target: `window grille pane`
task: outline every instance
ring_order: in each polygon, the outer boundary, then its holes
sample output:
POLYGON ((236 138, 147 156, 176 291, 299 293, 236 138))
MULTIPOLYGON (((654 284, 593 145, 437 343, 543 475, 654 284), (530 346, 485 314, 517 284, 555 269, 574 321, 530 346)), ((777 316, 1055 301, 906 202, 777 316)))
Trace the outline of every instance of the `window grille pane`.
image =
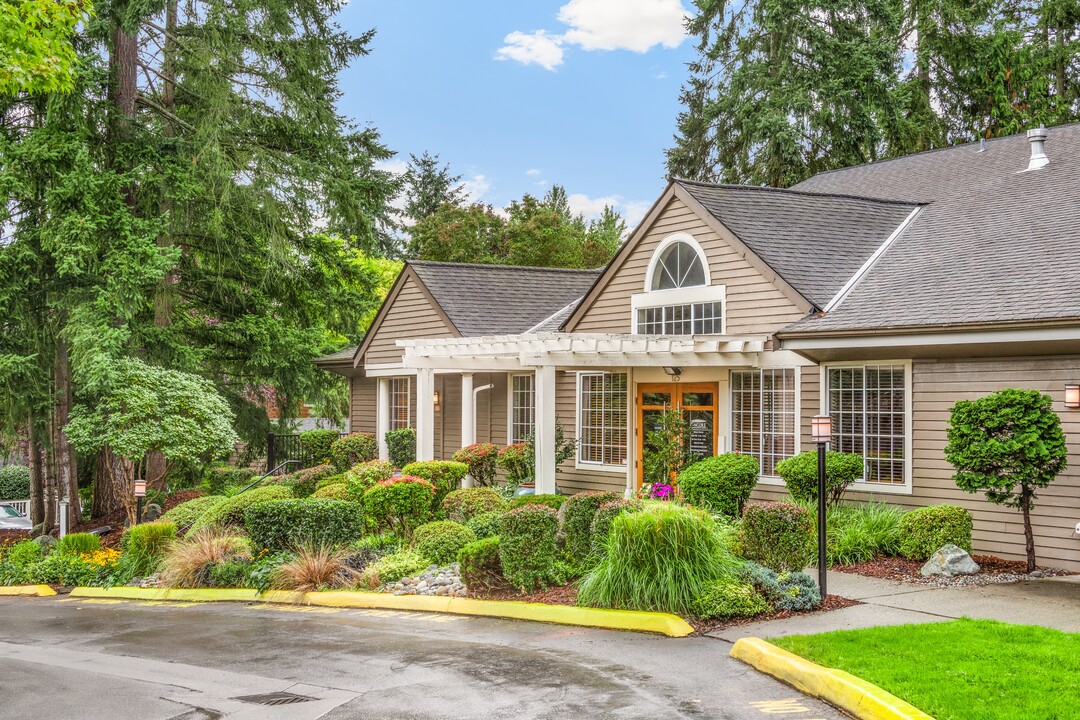
POLYGON ((627 383, 625 374, 583 374, 580 381, 581 395, 579 402, 579 460, 583 462, 614 465, 625 465, 627 461, 627 383))
POLYGON ((732 451, 753 456, 759 460, 762 475, 775 475, 775 464, 795 454, 797 423, 796 410, 795 369, 777 369, 773 370, 737 371, 731 373, 732 405, 732 451))
POLYGON ((508 442, 512 443, 525 442, 535 432, 535 411, 534 378, 530 375, 514 375, 512 379, 511 402, 511 436, 508 442))
POLYGON ((830 368, 827 374, 827 397, 833 422, 833 445, 836 450, 862 454, 865 462, 864 481, 868 483, 901 484, 905 483, 905 391, 903 366, 882 365, 853 368, 830 368))
POLYGON ((397 430, 411 427, 411 378, 391 378, 390 383, 390 430, 397 430))
POLYGON ((722 334, 722 302, 717 302, 659 306, 639 309, 637 316, 637 334, 654 335, 722 334))

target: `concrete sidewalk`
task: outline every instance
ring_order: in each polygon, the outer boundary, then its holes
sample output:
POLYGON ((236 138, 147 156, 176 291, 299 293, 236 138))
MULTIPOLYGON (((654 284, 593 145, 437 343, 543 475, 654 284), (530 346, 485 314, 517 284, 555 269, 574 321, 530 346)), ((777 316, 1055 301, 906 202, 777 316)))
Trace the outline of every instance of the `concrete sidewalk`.
POLYGON ((710 636, 733 642, 741 637, 758 637, 765 638, 892 625, 946 621, 961 617, 998 620, 1012 623, 1038 625, 1070 632, 1080 632, 1080 576, 1057 577, 981 587, 943 588, 830 572, 827 579, 830 594, 858 600, 864 604, 825 613, 818 613, 715 630, 710 636))

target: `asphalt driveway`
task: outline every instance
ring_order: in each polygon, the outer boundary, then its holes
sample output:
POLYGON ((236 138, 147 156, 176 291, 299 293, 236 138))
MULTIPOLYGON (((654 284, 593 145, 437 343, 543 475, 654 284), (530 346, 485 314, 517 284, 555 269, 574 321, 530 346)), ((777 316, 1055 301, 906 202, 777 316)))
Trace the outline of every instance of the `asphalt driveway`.
POLYGON ((370 610, 231 604, 199 604, 57 598, 0 598, 0 717, 44 720, 289 719, 513 720, 579 718, 602 720, 701 718, 765 719, 779 716, 804 720, 843 718, 842 714, 728 658, 729 643, 713 638, 672 639, 647 635, 480 618, 370 610), (248 697, 286 692, 291 704, 266 706, 248 697))

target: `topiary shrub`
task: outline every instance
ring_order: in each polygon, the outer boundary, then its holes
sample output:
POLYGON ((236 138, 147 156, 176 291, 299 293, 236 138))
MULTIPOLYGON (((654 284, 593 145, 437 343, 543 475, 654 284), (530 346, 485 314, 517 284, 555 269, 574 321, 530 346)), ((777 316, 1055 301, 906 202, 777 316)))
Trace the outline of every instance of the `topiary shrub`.
POLYGON ((506 505, 506 509, 509 510, 532 504, 543 505, 554 509, 559 510, 568 498, 568 496, 557 494, 532 494, 530 495, 524 495, 514 498, 506 505))
POLYGON ((556 535, 558 528, 557 514, 552 508, 535 504, 528 504, 505 513, 501 519, 499 536, 500 540, 499 555, 504 574, 510 584, 522 591, 528 591, 539 587, 546 587, 558 581, 556 570, 556 535))
POLYGON ((18 465, 5 465, 0 468, 0 501, 7 500, 24 500, 30 498, 31 484, 31 477, 29 467, 18 465))
POLYGON ((489 486, 493 484, 496 476, 497 469, 498 447, 490 443, 474 443, 455 452, 452 457, 453 461, 465 463, 469 468, 468 474, 472 477, 475 483, 480 486, 489 486))
POLYGON ((575 494, 568 498, 562 511, 562 532, 565 538, 564 548, 571 558, 579 562, 584 561, 592 551, 592 537, 591 532, 594 516, 601 505, 622 499, 622 494, 617 492, 588 491, 575 494))
POLYGON ((644 503, 640 511, 621 514, 612 521, 610 531, 603 545, 603 555, 599 562, 581 581, 577 604, 620 609, 653 610, 684 614, 693 613, 695 600, 703 594, 710 583, 735 574, 739 564, 726 545, 716 521, 702 510, 666 502, 653 501, 644 503))
POLYGON ((534 466, 528 442, 520 442, 505 446, 498 451, 496 462, 498 467, 503 469, 510 484, 515 487, 522 482, 531 478, 534 472, 534 466))
POLYGON ((160 520, 155 522, 132 526, 124 531, 121 541, 126 566, 134 577, 143 577, 156 573, 176 536, 177 526, 172 522, 160 520))
MULTIPOLYGON (((775 471, 784 481, 791 496, 798 502, 816 502, 818 482, 818 455, 816 451, 807 451, 790 458, 783 460, 776 464, 775 471)), ((827 504, 831 506, 838 503, 849 486, 864 475, 863 457, 857 454, 826 451, 826 480, 827 504)))
POLYGON ((377 459, 378 453, 378 443, 375 435, 371 433, 355 432, 335 440, 329 447, 330 460, 338 472, 342 473, 355 465, 377 459))
POLYGON ((242 487, 251 483, 258 475, 255 470, 246 467, 220 466, 209 470, 201 485, 204 490, 213 495, 222 495, 227 487, 242 487))
POLYGON ((277 479, 276 484, 280 484, 290 488, 294 496, 298 498, 306 498, 314 493, 320 480, 333 476, 336 472, 336 468, 328 464, 322 464, 295 472, 277 479))
POLYGON ((746 506, 744 512, 739 537, 743 557, 778 571, 792 571, 801 570, 813 560, 815 546, 813 521, 805 508, 792 503, 780 502, 764 502, 746 506))
POLYGON ((328 486, 338 484, 346 484, 345 473, 339 473, 324 477, 318 480, 315 486, 316 491, 328 486))
POLYGON ((972 548, 972 536, 973 524, 971 515, 965 508, 945 504, 919 508, 906 513, 901 518, 899 523, 900 551, 903 556, 910 559, 921 561, 927 560, 939 549, 947 544, 953 544, 969 552, 972 548))
POLYGON ((309 458, 317 465, 326 464, 331 458, 330 447, 341 436, 337 430, 325 429, 313 429, 299 433, 298 439, 301 446, 309 458))
POLYGON ((430 519, 433 499, 436 493, 434 486, 426 480, 411 476, 401 476, 382 481, 366 491, 363 497, 363 504, 366 512, 373 522, 382 527, 388 527, 405 537, 410 537, 413 529, 430 519))
POLYGON ((694 614, 703 619, 726 619, 738 617, 752 617, 769 611, 773 608, 757 591, 752 584, 733 578, 726 578, 709 583, 694 604, 694 614))
POLYGON ((394 477, 394 468, 388 461, 374 460, 364 463, 358 464, 346 472, 344 476, 346 484, 354 500, 360 501, 368 490, 380 482, 394 477))
POLYGON ((161 519, 174 523, 178 529, 182 530, 196 521, 207 511, 227 501, 230 498, 220 495, 210 495, 195 498, 177 505, 165 513, 161 519))
POLYGON ((496 535, 471 542, 461 548, 457 556, 462 580, 469 592, 474 593, 498 588, 507 584, 503 574, 500 556, 500 538, 496 535))
POLYGON ((214 527, 239 526, 244 524, 245 510, 256 503, 266 500, 286 499, 292 497, 290 488, 280 485, 271 486, 254 488, 243 493, 234 496, 204 512, 189 530, 188 535, 194 535, 207 528, 214 527))
POLYGON ((54 552, 66 554, 89 554, 100 549, 101 545, 99 536, 88 533, 69 533, 57 542, 54 552))
POLYGON ((474 517, 484 513, 501 510, 506 504, 501 495, 493 489, 485 487, 475 487, 451 491, 443 500, 441 508, 447 519, 461 523, 466 523, 474 517))
POLYGON ((273 552, 304 547, 338 547, 350 544, 363 534, 364 526, 361 506, 355 502, 327 499, 285 499, 257 502, 245 510, 245 526, 255 547, 268 549, 273 552))
POLYGON ((678 475, 678 486, 686 502, 706 510, 735 518, 740 517, 744 506, 757 482, 759 470, 758 460, 754 456, 729 453, 704 459, 689 466, 678 475))
POLYGON ((601 555, 603 546, 610 531, 611 525, 615 518, 625 512, 629 512, 641 509, 642 505, 640 501, 635 501, 620 499, 604 503, 598 508, 594 516, 590 530, 592 550, 595 555, 601 555))
POLYGON ((466 526, 456 522, 445 520, 427 523, 416 528, 413 534, 413 547, 423 555, 439 565, 448 565, 454 562, 461 548, 477 539, 475 533, 466 526))
POLYGON ((411 462, 402 468, 402 474, 419 477, 429 481, 436 488, 435 507, 439 506, 446 495, 460 487, 461 482, 468 472, 468 466, 464 463, 449 461, 433 461, 411 462))
POLYGON ((401 468, 408 464, 416 461, 416 431, 410 427, 387 432, 385 436, 389 460, 394 467, 401 468))
POLYGON ((498 535, 502 516, 502 511, 492 511, 479 514, 470 519, 466 524, 474 533, 478 539, 482 539, 498 535))
POLYGON ((347 487, 344 483, 338 483, 336 484, 328 485, 315 491, 311 497, 313 499, 329 499, 347 501, 352 501, 352 497, 347 487))

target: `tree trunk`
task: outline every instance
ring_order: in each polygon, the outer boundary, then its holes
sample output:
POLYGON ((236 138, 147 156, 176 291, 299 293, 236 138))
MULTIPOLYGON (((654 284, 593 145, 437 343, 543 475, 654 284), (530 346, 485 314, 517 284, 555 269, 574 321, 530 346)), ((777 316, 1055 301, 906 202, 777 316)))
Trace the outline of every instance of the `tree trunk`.
POLYGON ((45 522, 44 473, 42 463, 42 449, 32 413, 28 421, 28 465, 30 469, 31 477, 30 510, 29 514, 34 527, 45 522))
MULTIPOLYGON (((43 454, 44 461, 43 476, 43 491, 42 495, 44 508, 42 533, 49 534, 57 527, 56 463, 54 448, 51 442, 43 454)), ((50 418, 48 428, 50 440, 54 437, 55 418, 50 418)))
POLYGON ((1033 533, 1030 516, 1031 497, 1032 491, 1025 486, 1021 493, 1021 507, 1023 515, 1025 539, 1026 544, 1027 568, 1028 573, 1034 572, 1036 568, 1036 560, 1033 533))
POLYGON ((64 429, 69 420, 73 396, 70 378, 70 365, 66 341, 61 339, 57 341, 55 372, 55 435, 53 441, 56 458, 56 480, 59 497, 68 499, 68 527, 74 527, 81 519, 81 506, 77 483, 77 472, 74 451, 64 429))
POLYGON ((94 464, 93 473, 93 500, 91 512, 92 517, 102 517, 124 507, 122 497, 117 492, 124 486, 123 473, 110 449, 106 447, 97 453, 94 464))

